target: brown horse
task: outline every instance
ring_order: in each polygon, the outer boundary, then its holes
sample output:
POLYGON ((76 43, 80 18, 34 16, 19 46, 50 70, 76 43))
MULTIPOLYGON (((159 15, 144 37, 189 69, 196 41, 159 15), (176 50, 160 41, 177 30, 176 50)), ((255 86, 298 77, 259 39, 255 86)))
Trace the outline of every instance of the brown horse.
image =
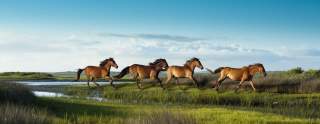
POLYGON ((111 67, 118 68, 118 66, 114 60, 113 58, 109 58, 102 61, 101 62, 99 67, 97 66, 88 66, 83 69, 78 69, 77 73, 77 77, 76 81, 78 81, 80 79, 80 75, 84 69, 85 73, 85 74, 87 78, 87 84, 89 88, 89 82, 91 81, 98 86, 100 85, 96 83, 97 78, 103 78, 107 80, 110 80, 110 84, 114 87, 115 87, 113 84, 113 79, 110 77, 110 73, 111 67))
POLYGON ((135 78, 138 88, 140 89, 142 88, 141 83, 140 81, 144 79, 151 78, 149 79, 157 80, 157 82, 159 82, 161 87, 163 87, 162 83, 158 76, 160 72, 166 70, 168 67, 168 65, 165 59, 158 59, 148 65, 144 65, 134 64, 130 66, 128 66, 121 71, 119 75, 113 77, 116 79, 119 79, 126 75, 126 74, 130 74, 129 73, 134 75, 134 80, 135 78))
MULTIPOLYGON (((216 83, 217 85, 216 90, 218 91, 220 87, 222 82, 227 78, 229 78, 232 80, 236 81, 240 81, 240 82, 236 90, 237 91, 245 81, 249 81, 251 86, 255 92, 255 89, 254 84, 252 80, 255 74, 258 73, 263 73, 263 74, 265 78, 267 74, 263 65, 264 64, 256 63, 258 64, 248 65, 250 66, 245 66, 241 68, 222 67, 219 68, 214 71, 207 69, 209 72, 213 74, 220 73, 220 76, 217 82, 216 83)), ((214 86, 213 87, 214 89, 214 86)))
POLYGON ((179 78, 188 78, 193 81, 194 85, 196 85, 199 89, 199 85, 196 81, 193 76, 195 68, 197 67, 201 69, 202 71, 203 67, 201 63, 198 58, 192 58, 192 59, 185 61, 187 62, 183 65, 185 66, 170 66, 167 71, 167 77, 166 84, 168 84, 171 79, 174 78, 175 78, 176 82, 176 84, 179 84, 178 79, 179 78))

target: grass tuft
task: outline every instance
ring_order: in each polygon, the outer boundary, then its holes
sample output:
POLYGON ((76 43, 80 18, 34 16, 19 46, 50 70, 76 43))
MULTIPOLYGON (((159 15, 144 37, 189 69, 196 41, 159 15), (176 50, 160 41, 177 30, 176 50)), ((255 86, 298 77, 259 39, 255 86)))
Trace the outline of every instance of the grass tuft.
POLYGON ((35 95, 29 90, 30 89, 24 86, 24 85, 12 82, 0 82, 0 103, 11 102, 11 103, 20 104, 33 104, 36 99, 35 95))
POLYGON ((47 111, 33 107, 20 105, 16 105, 11 103, 8 103, 4 104, 0 104, 0 112, 1 114, 0 119, 0 123, 3 124, 47 124, 52 123, 52 121, 48 115, 47 111))

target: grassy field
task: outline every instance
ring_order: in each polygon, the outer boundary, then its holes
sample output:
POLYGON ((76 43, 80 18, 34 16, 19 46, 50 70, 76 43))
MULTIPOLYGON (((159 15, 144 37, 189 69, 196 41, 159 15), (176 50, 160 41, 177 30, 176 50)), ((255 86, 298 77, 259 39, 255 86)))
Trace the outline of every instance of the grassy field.
POLYGON ((299 118, 270 113, 266 113, 251 109, 247 110, 246 108, 237 107, 219 106, 193 105, 158 105, 136 104, 125 104, 102 102, 95 102, 90 100, 63 98, 41 98, 39 101, 40 106, 44 106, 48 108, 49 112, 55 113, 55 117, 54 122, 59 123, 98 123, 148 123, 161 124, 161 122, 169 122, 171 124, 181 123, 188 124, 196 123, 203 124, 219 123, 234 124, 261 123, 319 123, 319 121, 303 118, 299 118))
MULTIPOLYGON (((226 81, 222 84, 222 90, 218 92, 210 88, 213 84, 211 82, 217 79, 217 75, 213 76, 206 73, 197 74, 196 78, 201 85, 200 89, 195 88, 189 80, 181 79, 182 84, 178 85, 172 83, 164 85, 168 88, 164 91, 158 84, 147 81, 143 83, 143 89, 138 89, 135 83, 118 84, 116 90, 107 84, 101 87, 91 87, 89 88, 85 85, 59 86, 51 86, 33 87, 33 90, 38 90, 60 92, 74 97, 55 97, 51 98, 34 96, 30 89, 22 85, 10 82, 0 82, 0 114, 0 123, 15 123, 40 124, 44 123, 61 124, 77 123, 84 124, 102 124, 106 123, 117 124, 201 124, 221 123, 230 124, 250 124, 295 123, 320 123, 320 84, 319 71, 313 70, 304 71, 298 68, 283 72, 271 72, 265 80, 258 76, 254 79, 257 88, 257 92, 253 92, 250 86, 246 85, 238 92, 233 91, 238 82, 226 81), (85 98, 92 95, 101 97, 107 100, 103 102, 85 98)), ((62 73, 59 77, 63 76, 62 73)))
MULTIPOLYGON (((137 89, 135 84, 121 84, 116 90, 108 86, 99 90, 99 94, 103 97, 109 100, 114 101, 121 103, 144 104, 169 105, 215 105, 237 107, 243 107, 257 110, 261 112, 272 113, 288 116, 306 118, 320 118, 320 94, 316 93, 308 94, 284 94, 276 93, 243 91, 237 92, 227 90, 227 91, 216 92, 215 90, 209 89, 197 89, 192 86, 187 85, 177 86, 171 86, 168 90, 164 90, 158 86, 154 86, 151 84, 146 84, 144 90, 137 89)), ((66 87, 64 93, 70 95, 75 95, 84 97, 93 94, 87 88, 86 86, 73 86, 71 87, 66 87)))
POLYGON ((138 103, 134 104, 130 103, 108 102, 101 102, 79 98, 71 98, 67 97, 55 98, 37 98, 25 87, 18 84, 1 82, 2 89, 0 90, 2 94, 6 94, 1 97, 0 112, 3 113, 0 117, 0 123, 15 123, 38 124, 48 123, 57 124, 67 124, 71 123, 90 124, 103 124, 107 123, 114 124, 161 124, 165 123, 170 124, 203 124, 220 123, 233 124, 262 123, 260 124, 269 123, 319 123, 319 120, 307 118, 288 116, 270 112, 264 112, 259 110, 259 108, 254 108, 235 106, 202 105, 198 104, 146 104, 138 103), (18 97, 21 99, 12 100, 11 97, 17 97, 24 94, 24 97, 18 97))

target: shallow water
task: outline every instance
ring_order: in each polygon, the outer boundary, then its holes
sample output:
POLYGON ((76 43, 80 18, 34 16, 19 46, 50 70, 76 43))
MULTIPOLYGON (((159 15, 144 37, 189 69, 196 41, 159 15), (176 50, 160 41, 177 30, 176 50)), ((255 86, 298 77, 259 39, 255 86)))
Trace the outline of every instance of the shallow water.
POLYGON ((66 97, 68 96, 61 93, 52 92, 40 91, 33 91, 33 92, 36 96, 43 97, 43 96, 46 97, 66 97))
MULTIPOLYGON (((39 86, 44 85, 79 85, 83 84, 85 85, 88 83, 86 82, 80 82, 64 81, 18 81, 18 83, 19 83, 27 85, 39 86)), ((103 85, 110 84, 110 82, 97 82, 98 84, 103 85)), ((125 82, 118 82, 116 81, 112 83, 116 84, 127 83, 125 82)), ((90 82, 90 85, 94 85, 94 83, 90 82)))
MULTIPOLYGON (((60 86, 71 85, 85 85, 88 83, 86 82, 80 82, 62 81, 19 81, 17 82, 28 86, 32 89, 32 91, 36 96, 43 97, 62 97, 79 98, 83 98, 91 100, 100 101, 109 101, 101 96, 101 91, 97 90, 91 90, 87 92, 90 92, 87 97, 74 96, 68 95, 61 93, 64 91, 54 90, 54 89, 58 88, 58 90, 60 86)), ((98 84, 103 85, 110 84, 109 82, 97 82, 98 84)), ((118 84, 125 83, 127 82, 114 82, 114 84, 118 84)), ((91 86, 96 84, 90 83, 90 84, 91 86)))
MULTIPOLYGON (((53 92, 41 91, 33 91, 34 94, 39 97, 64 97, 77 98, 81 98, 78 96, 72 96, 66 95, 62 93, 53 92)), ((89 97, 84 97, 89 100, 102 101, 100 102, 105 101, 109 101, 106 99, 101 97, 93 96, 94 97, 87 96, 89 97)))

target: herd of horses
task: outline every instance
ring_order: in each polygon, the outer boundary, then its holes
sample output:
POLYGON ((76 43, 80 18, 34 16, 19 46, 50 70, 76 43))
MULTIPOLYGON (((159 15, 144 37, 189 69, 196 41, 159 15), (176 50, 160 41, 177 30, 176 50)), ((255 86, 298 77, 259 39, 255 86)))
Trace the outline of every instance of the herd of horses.
MULTIPOLYGON (((78 69, 77 73, 77 77, 76 81, 78 81, 82 72, 84 71, 87 78, 87 84, 89 88, 89 82, 91 81, 98 86, 100 85, 96 81, 97 79, 102 78, 110 81, 110 85, 114 87, 113 81, 123 78, 125 75, 129 74, 133 75, 133 79, 135 79, 138 88, 141 89, 142 87, 141 81, 145 79, 149 79, 156 80, 164 90, 165 88, 158 76, 161 71, 166 71, 167 75, 166 84, 168 84, 170 80, 175 79, 177 86, 179 83, 178 78, 187 78, 193 81, 193 84, 199 88, 199 83, 193 78, 195 68, 205 69, 198 58, 194 57, 186 61, 184 65, 180 66, 175 65, 169 66, 166 60, 161 58, 156 60, 152 62, 147 65, 134 64, 126 67, 117 75, 112 77, 110 74, 111 67, 118 68, 117 64, 113 58, 109 58, 102 61, 99 66, 88 66, 82 69, 78 69)), ((218 91, 221 85, 224 80, 228 78, 235 81, 241 81, 236 89, 237 91, 245 81, 248 81, 254 91, 256 90, 253 83, 252 79, 256 73, 262 73, 265 78, 267 74, 263 65, 263 64, 258 63, 251 65, 245 66, 241 68, 221 67, 213 71, 213 70, 206 68, 211 74, 220 74, 220 76, 216 83, 212 88, 216 88, 218 91)))

